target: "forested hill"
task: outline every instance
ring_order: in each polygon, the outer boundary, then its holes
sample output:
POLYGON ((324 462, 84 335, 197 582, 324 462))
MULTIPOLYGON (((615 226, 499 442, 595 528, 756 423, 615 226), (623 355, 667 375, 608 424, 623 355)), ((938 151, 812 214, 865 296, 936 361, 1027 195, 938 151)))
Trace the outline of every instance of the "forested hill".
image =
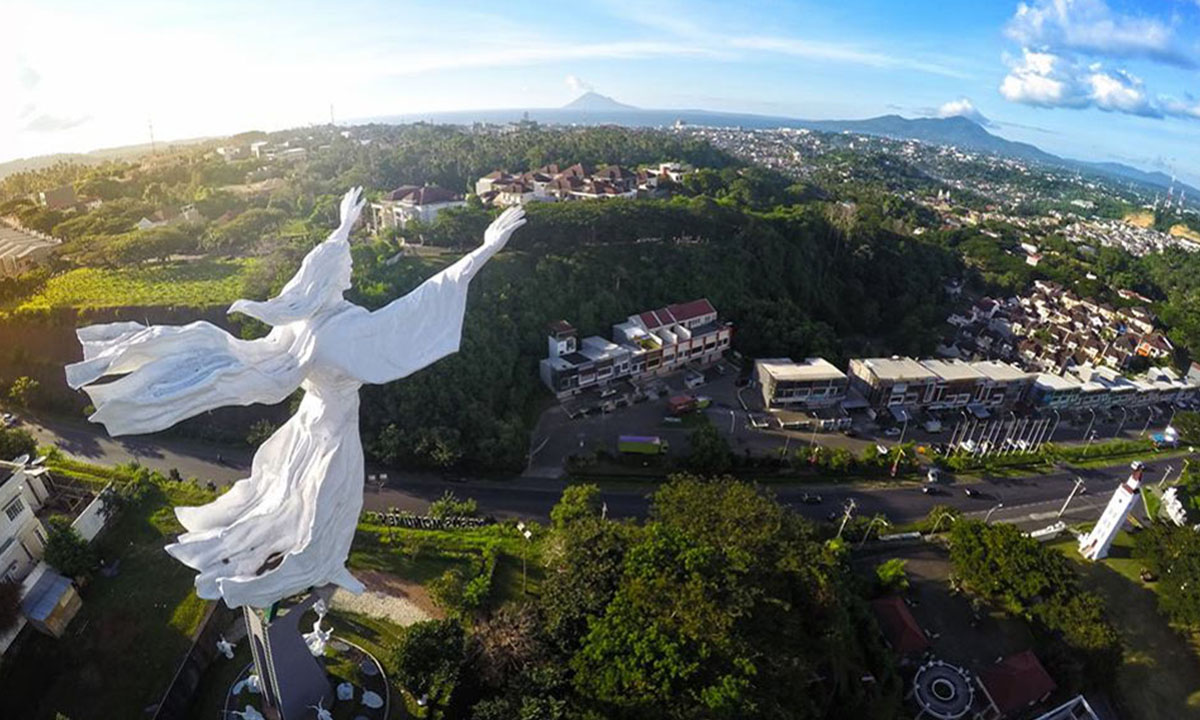
MULTIPOLYGON (((545 355, 545 327, 553 320, 568 319, 583 333, 609 335, 612 324, 642 310, 698 297, 709 297, 724 318, 736 323, 735 347, 750 356, 824 356, 837 361, 854 352, 930 353, 945 315, 940 279, 961 272, 953 254, 935 245, 896 235, 863 218, 836 225, 826 215, 825 205, 791 206, 763 212, 700 197, 670 201, 611 201, 603 203, 535 204, 529 208, 529 222, 473 283, 461 351, 404 382, 365 389, 363 421, 369 447, 385 460, 436 466, 462 463, 479 468, 517 469, 523 465, 533 408, 546 396, 537 378, 537 362, 545 355)), ((408 290, 436 269, 415 261, 386 267, 386 249, 370 254, 363 247, 356 256, 356 300, 376 306, 408 290)))

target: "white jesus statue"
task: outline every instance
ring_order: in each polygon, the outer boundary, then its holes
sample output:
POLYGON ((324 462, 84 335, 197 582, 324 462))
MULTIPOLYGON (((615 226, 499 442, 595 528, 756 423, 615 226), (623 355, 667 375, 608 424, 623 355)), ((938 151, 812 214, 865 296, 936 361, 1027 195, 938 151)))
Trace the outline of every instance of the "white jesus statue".
POLYGON ((374 312, 347 302, 342 293, 351 286, 350 233, 362 209, 361 189, 354 189, 342 199, 339 228, 307 254, 299 270, 275 298, 264 302, 238 300, 230 308, 273 326, 266 338, 243 341, 204 321, 182 326, 146 326, 129 322, 91 326, 78 330, 84 359, 66 368, 69 385, 86 390, 96 410, 90 420, 103 424, 112 436, 156 432, 187 418, 222 406, 283 402, 298 386, 306 391, 296 413, 258 449, 249 475, 207 506, 175 508, 185 531, 166 551, 198 572, 195 583, 200 598, 223 598, 229 607, 264 607, 308 588, 333 583, 357 593, 364 587, 344 568, 362 505, 364 460, 358 427, 360 385, 401 379, 458 350, 470 280, 524 222, 522 210, 510 207, 488 227, 482 245, 401 298, 374 312))

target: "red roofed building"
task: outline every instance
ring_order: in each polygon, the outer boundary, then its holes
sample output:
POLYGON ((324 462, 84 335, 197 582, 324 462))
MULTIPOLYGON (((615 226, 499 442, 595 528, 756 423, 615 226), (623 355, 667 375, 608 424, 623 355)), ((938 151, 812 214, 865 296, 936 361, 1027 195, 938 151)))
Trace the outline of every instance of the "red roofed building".
POLYGON ((1016 714, 1034 704, 1044 700, 1057 688, 1056 684, 1046 671, 1035 654, 1030 649, 1003 659, 978 674, 978 680, 991 711, 982 715, 988 718, 1001 718, 1016 714))
POLYGON ((462 207, 466 205, 465 200, 461 196, 443 188, 435 186, 425 186, 403 185, 387 193, 378 202, 371 203, 373 230, 377 231, 387 228, 403 228, 412 220, 428 223, 432 222, 438 213, 450 207, 462 207))
POLYGON ((901 597, 889 596, 873 600, 871 604, 887 643, 897 654, 904 655, 920 653, 929 647, 929 640, 901 597))

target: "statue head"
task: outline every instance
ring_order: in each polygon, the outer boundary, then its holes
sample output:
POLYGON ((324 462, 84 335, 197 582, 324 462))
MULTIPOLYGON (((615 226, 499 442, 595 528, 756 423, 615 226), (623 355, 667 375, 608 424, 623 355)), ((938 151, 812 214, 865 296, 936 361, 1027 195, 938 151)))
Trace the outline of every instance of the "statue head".
POLYGON ((229 309, 229 313, 240 312, 274 326, 282 325, 317 315, 321 311, 342 303, 344 291, 351 287, 352 262, 348 237, 359 217, 364 204, 361 188, 352 188, 342 199, 340 209, 340 224, 329 237, 306 255, 299 270, 274 298, 264 301, 236 300, 229 309))

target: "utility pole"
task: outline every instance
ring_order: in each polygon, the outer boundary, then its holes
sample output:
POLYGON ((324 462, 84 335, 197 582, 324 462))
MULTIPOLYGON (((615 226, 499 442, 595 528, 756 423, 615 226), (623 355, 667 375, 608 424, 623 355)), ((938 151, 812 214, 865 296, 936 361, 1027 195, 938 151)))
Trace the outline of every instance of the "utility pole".
POLYGON ((1077 476, 1075 484, 1071 492, 1059 511, 1057 516, 1061 518, 1065 512, 1070 502, 1073 498, 1078 490, 1083 486, 1083 479, 1077 476))
POLYGON ((840 538, 843 532, 845 526, 854 510, 856 509, 856 503, 854 499, 850 497, 845 505, 843 517, 836 537, 840 538))
POLYGON ((1162 478, 1158 484, 1157 487, 1161 488, 1164 484, 1168 478, 1173 469, 1173 466, 1168 466, 1162 478))
POLYGON ((152 121, 152 119, 148 117, 148 123, 149 135, 151 147, 151 151, 152 155, 156 154, 156 146, 152 121))

